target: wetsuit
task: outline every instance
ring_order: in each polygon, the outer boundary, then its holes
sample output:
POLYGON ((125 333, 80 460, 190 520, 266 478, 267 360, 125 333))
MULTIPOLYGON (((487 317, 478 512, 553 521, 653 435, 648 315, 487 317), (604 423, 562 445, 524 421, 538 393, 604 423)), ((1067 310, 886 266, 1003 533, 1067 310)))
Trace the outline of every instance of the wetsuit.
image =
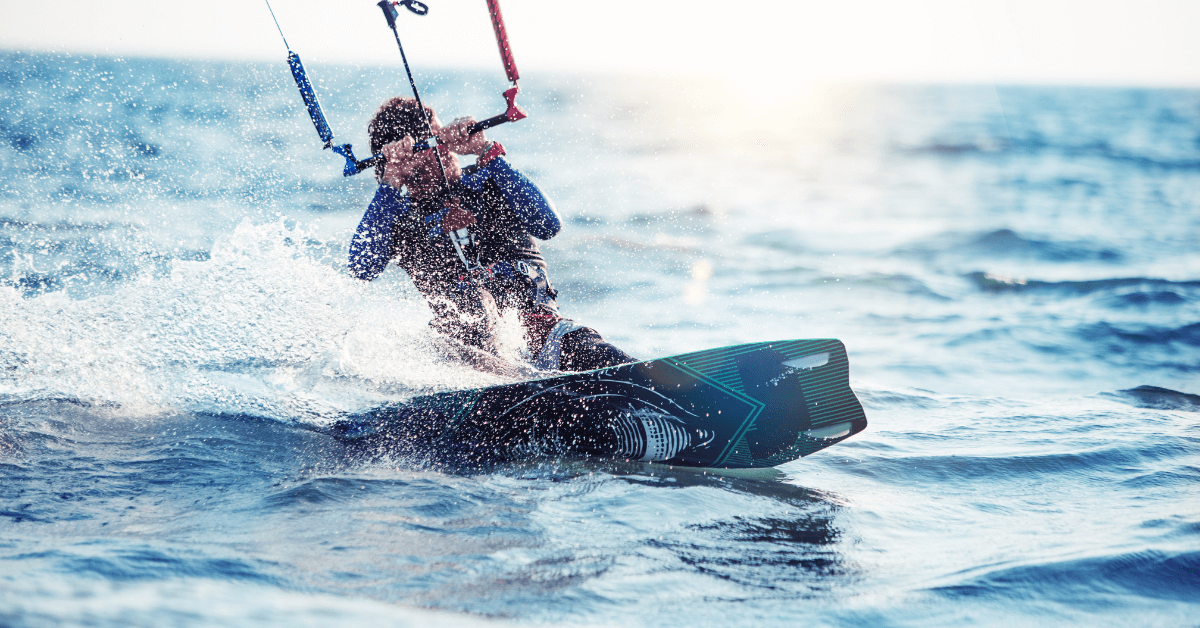
POLYGON ((581 371, 630 362, 634 359, 602 339, 598 333, 558 315, 557 294, 549 280, 546 265, 534 238, 550 239, 562 228, 558 213, 540 189, 499 156, 482 167, 474 166, 464 169, 461 181, 452 184, 452 194, 476 220, 468 229, 475 240, 457 250, 442 225, 449 211, 439 199, 413 199, 387 184, 380 185, 357 230, 350 248, 349 270, 357 279, 374 280, 393 259, 406 271, 434 312, 433 326, 440 333, 494 354, 494 327, 500 310, 516 309, 525 328, 534 364, 538 368, 581 371))

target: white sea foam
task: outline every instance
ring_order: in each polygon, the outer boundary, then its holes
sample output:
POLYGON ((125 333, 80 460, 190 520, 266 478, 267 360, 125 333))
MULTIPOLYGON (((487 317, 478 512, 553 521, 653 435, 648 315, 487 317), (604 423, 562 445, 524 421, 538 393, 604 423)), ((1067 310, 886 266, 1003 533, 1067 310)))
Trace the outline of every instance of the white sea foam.
POLYGON ((429 312, 417 292, 400 281, 365 284, 320 259, 321 252, 303 228, 280 221, 258 225, 247 219, 227 237, 219 239, 206 261, 176 261, 165 278, 145 274, 107 294, 76 300, 59 291, 24 299, 11 287, 0 287, 0 335, 4 340, 0 393, 11 399, 53 395, 84 400, 318 422, 387 401, 433 391, 498 383, 498 378, 449 361, 437 349, 437 340, 428 326, 429 312))

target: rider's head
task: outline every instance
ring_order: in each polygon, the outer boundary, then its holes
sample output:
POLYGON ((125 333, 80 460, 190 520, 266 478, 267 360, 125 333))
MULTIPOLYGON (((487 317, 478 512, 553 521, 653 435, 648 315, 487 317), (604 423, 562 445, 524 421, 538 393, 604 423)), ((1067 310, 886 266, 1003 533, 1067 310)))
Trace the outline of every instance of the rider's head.
MULTIPOLYGON (((403 97, 393 97, 384 102, 370 120, 368 127, 368 132, 372 154, 378 154, 383 146, 402 139, 407 136, 417 141, 423 140, 427 134, 425 122, 422 117, 417 101, 413 98, 403 97)), ((437 128, 436 115, 431 108, 425 106, 426 118, 437 128)), ((377 174, 382 176, 383 165, 375 165, 377 174)))

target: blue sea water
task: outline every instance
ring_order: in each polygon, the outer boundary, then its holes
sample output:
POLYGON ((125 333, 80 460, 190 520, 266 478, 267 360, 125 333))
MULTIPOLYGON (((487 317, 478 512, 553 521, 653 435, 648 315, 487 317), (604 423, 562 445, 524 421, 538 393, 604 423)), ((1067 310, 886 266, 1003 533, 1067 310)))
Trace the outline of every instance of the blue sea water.
MULTIPOLYGON (((851 380, 871 420, 867 432, 762 477, 739 478, 655 465, 558 460, 461 473, 349 448, 320 430, 336 417, 421 394, 506 381, 444 361, 432 343, 426 307, 396 268, 367 285, 345 275, 347 242, 375 185, 369 174, 343 180, 337 157, 321 149, 284 65, 118 58, 5 52, 0 61, 0 626, 468 625, 709 626, 1200 625, 1200 284, 1200 90, 965 86, 824 86, 785 106, 748 100, 701 79, 556 75, 524 78, 521 97, 530 119, 493 130, 515 163, 554 197, 568 224, 545 248, 565 312, 642 358, 773 338, 838 337, 849 348, 851 380)), ((406 90, 397 68, 309 65, 334 130, 365 154, 365 120, 383 98, 406 90)), ((499 73, 445 72, 417 74, 443 119, 499 112, 499 73)))

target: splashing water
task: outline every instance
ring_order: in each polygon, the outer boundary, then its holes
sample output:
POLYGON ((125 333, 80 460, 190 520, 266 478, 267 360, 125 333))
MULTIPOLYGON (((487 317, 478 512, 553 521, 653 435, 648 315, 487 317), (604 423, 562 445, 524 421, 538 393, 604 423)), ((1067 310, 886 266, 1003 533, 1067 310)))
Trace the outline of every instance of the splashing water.
MULTIPOLYGON (((758 477, 740 478, 639 463, 558 460, 467 475, 342 443, 321 430, 331 419, 413 396, 512 381, 455 363, 428 326, 429 312, 402 272, 392 268, 369 284, 346 275, 346 247, 375 183, 366 175, 343 180, 340 160, 319 148, 286 66, 0 53, 0 432, 0 625, 369 625, 537 623, 560 625, 1188 625, 1200 610, 1200 444, 1196 376, 1200 369, 1200 138, 1199 91, 969 86, 831 87, 784 111, 748 111, 705 81, 556 76, 523 80, 528 120, 494 130, 515 164, 548 192, 565 216, 564 233, 543 245, 563 311, 635 355, 647 358, 771 338, 834 337, 844 340, 871 427, 846 442, 758 477)), ((358 146, 373 106, 400 90, 393 68, 310 65, 331 124, 358 146)), ((443 119, 494 109, 496 76, 446 72, 417 79, 443 119)), ((518 325, 509 317, 501 343, 509 359, 521 358, 518 325)))
POLYGON ((401 286, 375 286, 354 280, 325 261, 319 246, 303 228, 279 222, 257 225, 247 220, 215 244, 207 261, 175 261, 166 276, 142 275, 109 293, 76 300, 58 292, 23 300, 14 287, 4 287, 0 323, 5 342, 3 392, 9 402, 52 397, 223 414, 241 414, 321 424, 344 412, 361 411, 387 401, 435 391, 500 383, 500 379, 445 360, 435 348, 427 309, 415 290, 401 286))

